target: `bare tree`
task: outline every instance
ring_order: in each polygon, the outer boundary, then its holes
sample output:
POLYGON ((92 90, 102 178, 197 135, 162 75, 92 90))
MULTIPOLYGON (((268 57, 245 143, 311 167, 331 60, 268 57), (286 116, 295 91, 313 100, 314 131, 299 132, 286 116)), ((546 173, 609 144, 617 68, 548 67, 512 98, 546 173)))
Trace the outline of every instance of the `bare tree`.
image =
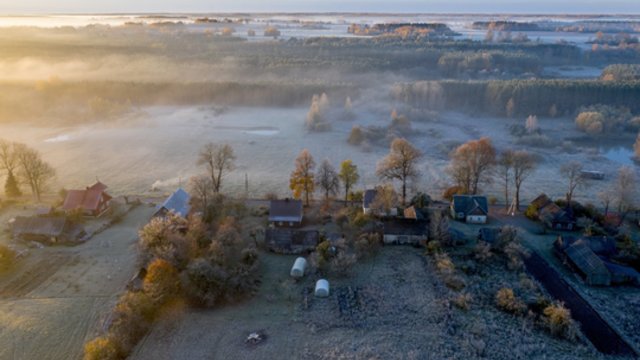
POLYGON ((39 152, 22 145, 14 147, 15 149, 19 166, 19 174, 23 181, 29 185, 37 201, 41 201, 41 195, 48 181, 52 179, 55 175, 55 171, 49 164, 42 160, 39 152))
POLYGON ((357 165, 353 164, 351 160, 344 160, 341 164, 339 176, 345 190, 345 204, 349 199, 349 193, 352 187, 358 182, 359 178, 358 170, 357 165))
POLYGON ((20 196, 21 192, 16 177, 16 169, 19 164, 18 161, 18 154, 17 150, 22 148, 25 146, 0 139, 0 169, 5 170, 7 175, 5 185, 5 194, 11 197, 20 196))
POLYGON ((214 193, 219 193, 222 185, 222 179, 231 171, 235 168, 234 162, 236 158, 233 149, 230 145, 226 144, 219 145, 211 143, 207 143, 200 151, 197 164, 205 166, 210 177, 214 193))
POLYGON ((515 198, 516 208, 519 212, 520 206, 520 193, 521 187, 523 183, 535 170, 537 165, 537 161, 535 156, 526 151, 522 150, 520 151, 516 151, 513 156, 514 186, 515 184, 515 198))
POLYGON ((336 195, 339 189, 340 182, 338 174, 333 166, 328 159, 324 159, 319 168, 317 176, 316 183, 325 193, 325 200, 328 201, 330 195, 336 195))
POLYGON ((309 206, 311 196, 314 191, 314 175, 313 171, 315 167, 315 161, 307 149, 304 149, 295 160, 295 168, 290 177, 290 188, 293 192, 295 198, 300 198, 304 192, 306 206, 309 206))
POLYGON ((562 176, 566 178, 568 182, 568 189, 566 195, 566 200, 569 206, 571 206, 575 190, 585 185, 585 180, 581 175, 583 167, 581 163, 576 161, 572 161, 561 166, 560 171, 562 176))
POLYGON ((618 213, 623 220, 629 211, 633 208, 637 194, 636 179, 634 171, 628 167, 624 166, 619 169, 617 178, 614 187, 615 198, 618 213))
POLYGON ((510 205, 509 198, 509 185, 510 185, 513 172, 513 163, 514 151, 509 149, 501 153, 496 164, 496 173, 497 177, 504 187, 505 207, 507 210, 510 205))
POLYGON ((393 140, 390 149, 390 153, 378 163, 376 172, 381 179, 390 181, 399 180, 402 184, 402 205, 406 203, 407 183, 419 175, 419 171, 417 167, 417 162, 422 155, 419 150, 414 147, 410 142, 402 138, 397 138, 393 140))
POLYGON ((600 192, 597 196, 604 208, 604 214, 605 218, 608 214, 609 210, 611 204, 614 199, 614 193, 613 191, 609 189, 610 190, 605 190, 600 192))
POLYGON ((489 181, 488 175, 495 163, 496 157, 496 152, 489 138, 484 137, 478 140, 473 140, 459 146, 451 155, 451 164, 447 171, 453 178, 457 185, 461 187, 464 193, 471 194, 477 194, 480 183, 489 181))
POLYGON ((372 202, 370 206, 374 213, 381 214, 390 214, 391 209, 395 207, 398 201, 396 192, 394 188, 391 184, 384 184, 376 187, 376 195, 372 202))
POLYGON ((534 133, 539 130, 538 120, 537 116, 533 115, 530 115, 526 120, 525 124, 526 132, 530 134, 534 133))
POLYGON ((441 245, 446 246, 451 246, 451 235, 449 231, 449 222, 448 218, 443 211, 438 210, 434 210, 431 215, 429 223, 429 240, 438 241, 441 245))
POLYGON ((206 210, 208 208, 210 199, 213 197, 213 185, 211 179, 208 175, 198 175, 190 178, 189 181, 189 187, 191 192, 200 200, 203 210, 206 210))

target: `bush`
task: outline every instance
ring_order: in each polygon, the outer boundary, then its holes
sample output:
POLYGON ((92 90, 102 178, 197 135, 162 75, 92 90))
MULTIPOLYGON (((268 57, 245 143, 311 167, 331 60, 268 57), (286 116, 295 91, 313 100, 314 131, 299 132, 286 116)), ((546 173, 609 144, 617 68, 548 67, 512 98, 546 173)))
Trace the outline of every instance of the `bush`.
POLYGON ((530 219, 533 220, 537 220, 538 213, 538 209, 534 204, 530 204, 527 208, 525 212, 525 216, 530 219))
POLYGON ((472 300, 472 296, 468 293, 465 292, 460 294, 453 299, 452 302, 456 307, 463 310, 467 310, 470 308, 470 304, 472 300))
POLYGON ((569 339, 575 339, 577 332, 576 325, 571 317, 571 312, 561 303, 559 304, 553 304, 546 307, 543 312, 544 316, 544 322, 552 335, 569 339))
POLYGON ((446 253, 441 253, 443 254, 436 254, 436 269, 437 269, 439 273, 446 275, 452 275, 455 270, 455 266, 451 259, 450 258, 446 253))
POLYGON ((348 143, 352 145, 360 145, 364 142, 365 138, 365 134, 360 126, 353 126, 348 138, 348 143))
POLYGON ((369 233, 360 235, 354 242, 354 249, 358 258, 365 258, 375 256, 378 252, 380 248, 381 244, 381 236, 377 233, 369 233))
POLYGON ((3 245, 0 245, 0 271, 5 271, 10 269, 14 264, 16 255, 14 251, 8 247, 3 245))
POLYGON ((357 261, 356 255, 350 254, 343 250, 338 252, 336 256, 332 258, 331 263, 331 268, 332 272, 333 272, 339 276, 347 276, 357 261))
POLYGON ((86 343, 84 347, 84 360, 115 360, 124 358, 120 354, 118 347, 116 343, 113 338, 106 336, 102 336, 94 339, 86 343))
POLYGON ((496 294, 495 298, 496 300, 496 304, 500 309, 509 313, 516 314, 522 314, 526 309, 526 305, 519 299, 515 295, 513 289, 509 288, 501 288, 496 294))
POLYGON ((179 283, 178 272, 172 264, 162 259, 155 259, 149 266, 143 284, 144 291, 151 299, 155 304, 160 305, 164 304, 172 297, 178 295, 179 289, 179 283))
POLYGON ((352 217, 351 221, 351 225, 356 228, 360 229, 366 226, 372 220, 370 216, 363 213, 363 212, 359 211, 352 217))
POLYGON ((474 258, 479 261, 481 262, 485 262, 490 259, 492 255, 493 255, 491 251, 491 247, 488 243, 484 242, 480 242, 475 246, 474 251, 474 258))
POLYGON ((452 275, 447 275, 444 280, 445 285, 449 288, 456 291, 459 291, 466 287, 466 283, 465 282, 461 277, 452 275))
POLYGON ((590 135, 596 135, 602 133, 604 130, 604 124, 605 120, 604 115, 598 112, 590 111, 588 112, 583 112, 578 115, 575 120, 578 129, 590 135))

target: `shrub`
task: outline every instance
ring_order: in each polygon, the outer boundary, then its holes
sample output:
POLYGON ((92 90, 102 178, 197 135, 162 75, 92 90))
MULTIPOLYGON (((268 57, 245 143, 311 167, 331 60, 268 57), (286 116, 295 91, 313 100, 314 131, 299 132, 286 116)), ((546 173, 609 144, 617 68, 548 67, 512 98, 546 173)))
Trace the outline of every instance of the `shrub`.
POLYGON ((497 306, 504 311, 514 314, 522 314, 526 309, 526 305, 519 299, 515 295, 513 289, 509 288, 501 288, 496 294, 495 298, 497 306))
POLYGON ((332 272, 333 272, 339 276, 347 276, 357 261, 356 255, 352 254, 348 254, 345 250, 337 252, 339 253, 336 256, 332 258, 331 263, 331 268, 332 272))
POLYGON ((162 305, 169 299, 178 294, 179 288, 179 283, 178 272, 172 264, 162 259, 155 259, 149 266, 143 284, 144 291, 151 299, 155 304, 162 305))
POLYGON ((365 139, 365 135, 361 127, 359 126, 353 126, 348 138, 348 143, 352 145, 359 145, 363 143, 365 139))
POLYGON ((446 253, 441 253, 443 254, 436 254, 436 268, 440 274, 451 275, 455 270, 455 266, 451 259, 450 258, 446 253))
POLYGON ((525 216, 530 219, 533 220, 537 220, 538 213, 538 209, 534 204, 530 204, 527 208, 525 212, 525 216))
POLYGON ((459 291, 466 287, 466 283, 465 282, 461 277, 452 275, 447 275, 444 280, 445 285, 449 288, 456 291, 459 291))
POLYGON ((371 223, 371 218, 370 216, 363 213, 363 212, 359 211, 352 217, 351 221, 351 225, 356 228, 362 228, 366 226, 370 221, 371 223))
POLYGON ((510 270, 520 270, 524 267, 523 257, 527 256, 527 253, 524 247, 519 244, 520 243, 512 242, 505 246, 504 252, 507 257, 508 261, 507 265, 510 270))
POLYGON ((441 250, 441 244, 437 241, 433 240, 426 243, 426 253, 427 255, 431 255, 438 254, 441 250))
POLYGON ((474 251, 474 255, 475 259, 481 262, 485 262, 491 258, 492 254, 491 250, 491 246, 488 243, 484 242, 480 242, 475 246, 474 251))
POLYGON ((456 307, 463 310, 467 310, 470 308, 470 304, 472 300, 472 296, 468 293, 465 292, 460 294, 453 299, 452 302, 456 307))
POLYGON ((569 339, 575 339, 577 331, 576 326, 571 317, 571 312, 561 303, 559 304, 553 304, 546 307, 543 312, 544 316, 544 322, 552 335, 569 339))
POLYGON ((102 336, 94 339, 86 343, 84 347, 84 360, 115 360, 123 358, 120 354, 118 347, 114 339, 108 336, 102 336))
POLYGON ((14 251, 8 247, 4 245, 0 245, 0 271, 5 271, 11 268, 14 264, 16 255, 14 251))
POLYGON ((381 239, 379 233, 369 233, 360 235, 354 242, 354 247, 356 254, 358 258, 365 258, 375 256, 378 252, 380 248, 381 244, 381 239))
POLYGON ((590 135, 596 135, 602 133, 604 130, 605 117, 602 113, 593 111, 589 111, 585 112, 581 112, 575 119, 576 125, 578 129, 590 135))

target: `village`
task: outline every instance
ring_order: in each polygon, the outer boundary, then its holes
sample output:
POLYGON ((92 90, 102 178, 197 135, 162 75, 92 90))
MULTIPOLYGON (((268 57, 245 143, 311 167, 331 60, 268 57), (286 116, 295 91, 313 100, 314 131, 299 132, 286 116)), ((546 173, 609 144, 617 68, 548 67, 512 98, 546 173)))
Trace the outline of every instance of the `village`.
MULTIPOLYGON (((418 172, 411 161, 420 155, 405 139, 397 139, 380 165, 380 186, 358 189, 358 166, 346 160, 338 171, 325 160, 318 168, 306 149, 297 157, 291 177, 291 198, 267 193, 263 199, 233 198, 223 195, 223 179, 234 167, 235 155, 229 145, 206 144, 196 162, 206 171, 166 197, 110 196, 108 186, 98 179, 83 189, 70 189, 37 204, 21 199, 2 207, 3 272, 0 277, 1 305, 5 313, 2 337, 12 333, 13 341, 0 351, 0 357, 37 357, 52 347, 75 358, 174 358, 179 351, 196 357, 207 356, 186 340, 195 330, 189 325, 202 307, 216 319, 215 332, 224 332, 215 316, 239 316, 239 311, 259 312, 278 318, 251 323, 252 316, 231 328, 233 340, 215 350, 222 359, 240 351, 243 358, 269 358, 282 351, 286 338, 278 324, 300 328, 300 342, 305 332, 333 334, 333 340, 345 336, 344 331, 356 331, 356 338, 380 331, 434 332, 413 349, 392 341, 381 353, 383 358, 414 354, 418 358, 438 348, 443 356, 509 358, 509 349, 542 355, 549 351, 568 357, 637 356, 640 339, 636 320, 639 312, 638 221, 630 212, 601 214, 595 207, 564 199, 554 200, 543 194, 521 207, 514 201, 500 204, 490 195, 455 189, 436 198, 406 186, 418 172), (73 307, 75 314, 85 313, 71 328, 83 325, 72 342, 53 342, 21 316, 49 318, 50 327, 68 317, 73 307), (496 345, 485 331, 454 329, 472 318, 476 327, 507 330, 519 334, 511 346, 496 345), (69 300, 70 304, 50 304, 51 313, 37 315, 15 305, 50 299, 69 300), (177 339, 178 345, 166 348, 167 336, 177 339), (452 345, 449 350, 438 347, 446 337, 452 345), (493 324, 476 324, 490 313, 493 324), (394 308, 388 298, 401 298, 394 308), (417 306, 431 297, 431 304, 417 306)), ((599 175, 576 169, 568 180, 573 191, 581 181, 597 181, 599 175)), ((372 335, 359 349, 334 349, 366 357, 377 337, 372 335)), ((291 357, 312 357, 309 353, 293 351, 291 357)))

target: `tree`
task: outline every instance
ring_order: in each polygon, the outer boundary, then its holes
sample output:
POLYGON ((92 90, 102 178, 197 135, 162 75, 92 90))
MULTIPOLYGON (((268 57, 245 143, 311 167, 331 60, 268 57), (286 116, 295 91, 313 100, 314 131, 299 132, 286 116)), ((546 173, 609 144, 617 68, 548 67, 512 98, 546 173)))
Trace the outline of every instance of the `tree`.
POLYGON ((384 184, 376 187, 376 195, 372 202, 370 206, 373 212, 379 214, 390 214, 391 209, 395 207, 397 203, 397 196, 396 192, 394 188, 391 184, 384 184))
POLYGON ((399 180, 402 184, 402 204, 404 205, 406 201, 407 185, 408 181, 418 176, 420 172, 417 167, 417 162, 422 155, 419 150, 414 147, 410 142, 402 138, 395 138, 391 144, 390 153, 378 163, 376 173, 383 180, 391 180, 389 181, 399 180))
POLYGON ((345 101, 344 110, 344 115, 346 120, 352 120, 355 118, 355 114, 353 110, 353 107, 352 102, 350 97, 348 96, 345 101))
POLYGON ((195 195, 196 198, 200 200, 203 209, 205 212, 208 208, 210 199, 214 196, 213 191, 213 183, 211 182, 211 178, 207 175, 198 175, 190 178, 189 181, 189 188, 191 193, 195 195))
POLYGON ((500 155, 498 160, 496 164, 497 166, 496 173, 499 180, 504 186, 505 207, 507 210, 510 205, 509 198, 509 183, 510 185, 513 169, 513 163, 514 151, 509 149, 505 151, 500 155))
POLYGON ((336 195, 339 189, 340 184, 340 180, 338 174, 333 166, 327 158, 319 165, 316 183, 325 193, 325 200, 328 201, 330 195, 336 195))
POLYGON ((290 188, 293 192, 294 198, 299 199, 304 193, 306 206, 309 206, 310 197, 314 191, 314 175, 313 171, 315 167, 315 161, 307 149, 304 149, 295 160, 295 170, 291 173, 290 180, 290 188))
POLYGON ((531 134, 536 132, 539 129, 538 120, 537 116, 533 115, 531 115, 526 119, 525 126, 527 133, 531 134))
POLYGON ((345 160, 341 163, 340 170, 338 175, 343 185, 345 192, 345 204, 348 200, 349 194, 352 188, 359 180, 358 167, 350 160, 345 160))
POLYGON ((608 214, 611 203, 614 199, 614 194, 612 190, 605 190, 600 192, 599 192, 597 196, 598 198, 601 202, 604 208, 604 216, 606 217, 608 214))
POLYGON ((572 161, 561 166, 560 171, 562 176, 566 178, 568 182, 568 190, 566 194, 566 199, 568 206, 573 206, 571 205, 575 190, 585 185, 585 179, 581 175, 582 170, 583 168, 581 163, 576 161, 572 161))
POLYGON ((45 188, 48 181, 50 181, 55 175, 55 171, 49 164, 42 160, 39 152, 22 145, 15 148, 17 159, 19 166, 19 174, 23 181, 29 185, 37 201, 41 201, 41 195, 45 188))
POLYGON ((514 174, 515 196, 516 210, 520 210, 520 193, 521 187, 524 181, 535 171, 537 164, 536 158, 531 154, 524 150, 516 151, 513 155, 513 170, 514 174))
POLYGON ((219 194, 222 184, 222 180, 227 173, 233 170, 235 166, 234 162, 236 158, 233 149, 230 145, 226 144, 219 145, 211 143, 207 143, 200 151, 197 164, 205 166, 210 177, 214 192, 219 194))
POLYGON ((438 210, 434 210, 431 215, 429 226, 429 239, 431 240, 438 241, 442 245, 447 246, 451 246, 451 235, 449 231, 449 221, 447 216, 442 211, 438 210))
POLYGON ((618 215, 623 219, 632 208, 634 204, 637 193, 635 172, 631 168, 624 166, 619 169, 617 178, 614 187, 615 199, 617 206, 618 215))
POLYGON ((16 148, 19 149, 23 147, 19 145, 4 140, 0 140, 0 169, 7 171, 7 176, 5 184, 5 194, 10 197, 16 197, 22 195, 18 182, 15 176, 17 166, 19 166, 16 148))
POLYGON ((310 131, 326 131, 330 129, 330 125, 326 119, 326 113, 328 109, 329 104, 327 95, 324 92, 321 96, 313 95, 311 104, 308 112, 306 117, 305 124, 306 129, 310 131))
POLYGON ((486 178, 495 163, 496 152, 489 138, 484 137, 478 140, 473 140, 459 146, 451 155, 451 163, 448 171, 453 178, 457 185, 461 187, 464 193, 469 194, 477 194, 479 184, 490 180, 486 178))
POLYGON ((515 102, 513 98, 510 98, 507 103, 505 107, 505 109, 507 117, 511 117, 510 118, 514 116, 516 111, 516 107, 515 102))

